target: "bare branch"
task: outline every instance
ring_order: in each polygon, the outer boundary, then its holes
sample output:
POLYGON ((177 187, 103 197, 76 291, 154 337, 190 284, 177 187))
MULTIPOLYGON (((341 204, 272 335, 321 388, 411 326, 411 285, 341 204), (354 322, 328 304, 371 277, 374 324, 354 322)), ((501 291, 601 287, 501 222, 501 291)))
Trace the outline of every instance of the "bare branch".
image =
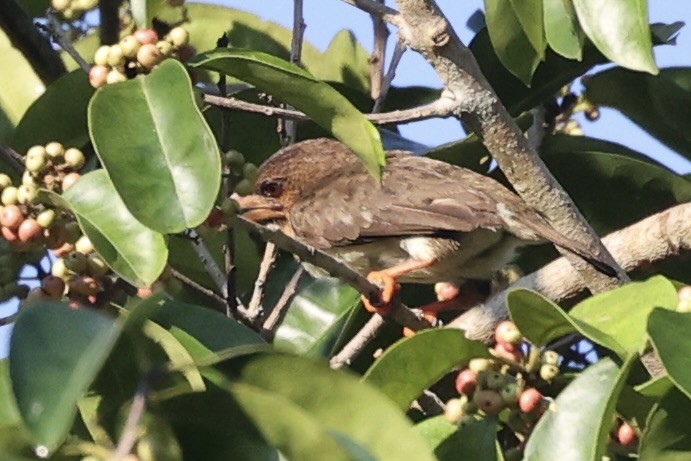
MULTIPOLYGON (((626 228, 610 234, 602 240, 624 270, 631 271, 643 266, 691 251, 691 236, 688 225, 691 220, 691 203, 685 203, 646 218, 626 228)), ((485 303, 474 307, 454 320, 447 326, 464 329, 470 338, 484 340, 490 339, 497 324, 508 316, 505 304, 507 291, 516 287, 532 289, 557 302, 572 298, 586 290, 584 281, 565 258, 559 258, 537 271, 522 278, 510 287, 498 293, 485 303)))
POLYGON ((258 275, 255 281, 253 293, 247 309, 246 315, 248 320, 253 323, 256 319, 260 317, 262 310, 262 303, 264 295, 264 291, 267 275, 274 266, 277 254, 277 249, 274 243, 267 242, 258 275))
MULTIPOLYGON (((380 98, 382 88, 386 49, 387 42, 389 35, 389 31, 385 22, 377 15, 372 14, 371 17, 373 23, 374 39, 373 50, 368 60, 370 67, 370 94, 372 99, 376 101, 380 98)), ((381 3, 384 4, 384 0, 377 0, 381 3)), ((375 109, 373 112, 377 112, 375 109)))
POLYGON ((74 47, 69 37, 67 37, 64 31, 55 11, 50 8, 46 15, 49 23, 48 30, 51 35, 58 43, 61 48, 79 65, 81 69, 88 73, 90 69, 90 66, 78 52, 74 47))
POLYGON ((147 400, 149 391, 148 379, 145 379, 140 385, 132 401, 122 433, 112 457, 112 461, 119 461, 124 459, 131 453, 134 446, 137 441, 138 433, 138 427, 142 417, 146 409, 147 400))
POLYGON ((339 369, 350 364, 353 358, 357 356, 379 333, 386 323, 385 319, 376 313, 368 321, 358 333, 345 345, 341 351, 330 359, 330 367, 333 369, 339 369))
POLYGON ((21 174, 25 171, 24 158, 14 150, 0 142, 0 156, 8 165, 14 169, 17 173, 21 174))
POLYGON ((212 290, 203 286, 180 272, 170 266, 168 266, 166 270, 168 274, 178 280, 182 283, 197 291, 202 294, 211 298, 225 309, 226 303, 225 299, 217 294, 212 290))
MULTIPOLYGON (((306 26, 304 21, 303 8, 303 0, 293 0, 294 4, 293 13, 293 24, 291 45, 290 62, 300 66, 303 40, 306 26)), ((297 122, 293 119, 287 119, 285 122, 285 133, 287 140, 287 144, 293 144, 296 140, 297 122)))
POLYGON ((407 48, 399 39, 396 44, 390 65, 382 83, 382 87, 373 107, 372 112, 374 114, 378 113, 381 108, 390 88, 396 73, 397 68, 403 55, 407 48))
POLYGON ((281 318, 290 301, 296 293, 297 287, 301 277, 304 273, 304 269, 301 265, 286 285, 282 294, 263 325, 262 332, 262 336, 269 341, 273 335, 276 325, 281 318))

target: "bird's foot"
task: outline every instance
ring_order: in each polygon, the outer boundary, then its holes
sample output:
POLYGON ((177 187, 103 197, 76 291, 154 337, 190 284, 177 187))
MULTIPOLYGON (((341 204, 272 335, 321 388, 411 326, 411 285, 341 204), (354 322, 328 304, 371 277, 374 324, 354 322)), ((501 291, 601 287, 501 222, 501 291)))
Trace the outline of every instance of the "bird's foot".
POLYGON ((367 276, 368 280, 381 288, 380 298, 378 303, 374 304, 368 297, 364 296, 361 298, 365 309, 369 312, 379 314, 383 316, 391 312, 393 305, 392 303, 400 287, 393 276, 385 271, 372 271, 367 276))

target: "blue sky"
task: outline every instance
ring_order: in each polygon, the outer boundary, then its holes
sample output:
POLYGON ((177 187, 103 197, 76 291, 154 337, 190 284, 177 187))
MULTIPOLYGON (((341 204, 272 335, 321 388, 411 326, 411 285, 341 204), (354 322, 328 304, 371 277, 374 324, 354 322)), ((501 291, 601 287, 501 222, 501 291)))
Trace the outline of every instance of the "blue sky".
MULTIPOLYGON (((353 30, 365 48, 371 50, 373 35, 371 21, 368 15, 340 0, 304 0, 306 29, 305 38, 320 49, 325 49, 332 37, 340 30, 346 28, 353 30)), ((594 123, 582 121, 583 128, 587 135, 621 143, 657 159, 679 173, 691 173, 691 163, 660 143, 613 110, 603 109, 600 120, 594 123)), ((665 22, 684 21, 687 25, 680 33, 676 46, 656 47, 655 52, 659 67, 682 66, 691 66, 691 33, 688 29, 691 24, 691 10, 689 2, 673 0, 650 0, 650 22, 665 22)), ((433 146, 462 138, 463 133, 458 122, 450 119, 411 123, 400 128, 404 136, 427 145, 433 146)), ((215 0, 220 4, 252 12, 263 18, 291 28, 293 3, 289 0, 215 0)), ((441 87, 441 82, 433 70, 421 56, 409 50, 402 59, 394 84, 399 86, 418 85, 441 87)), ((467 18, 484 3, 480 0, 437 0, 439 5, 454 26, 464 42, 468 43, 474 34, 465 25, 467 18)), ((6 355, 9 326, 0 327, 0 357, 6 355)), ((0 306, 0 317, 11 314, 16 308, 16 303, 8 303, 0 306)), ((395 5, 392 1, 388 0, 386 4, 395 5)), ((389 41, 393 44, 394 34, 389 41)))

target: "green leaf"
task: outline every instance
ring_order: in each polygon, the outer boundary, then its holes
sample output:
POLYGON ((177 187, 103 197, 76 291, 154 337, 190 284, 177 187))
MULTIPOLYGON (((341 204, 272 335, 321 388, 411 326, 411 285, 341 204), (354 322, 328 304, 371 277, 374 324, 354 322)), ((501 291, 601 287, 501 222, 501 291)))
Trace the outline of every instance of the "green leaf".
POLYGON ((350 313, 360 304, 360 294, 351 287, 338 279, 332 278, 321 278, 312 281, 295 295, 282 322, 276 332, 273 343, 277 350, 296 353, 313 357, 329 357, 350 313))
POLYGON ((146 227, 132 215, 119 196, 104 170, 96 170, 81 177, 63 196, 69 207, 76 215, 81 228, 91 241, 97 251, 112 270, 124 279, 135 286, 142 287, 151 285, 163 271, 167 258, 167 249, 164 236, 146 227))
POLYGON ((691 116, 688 109, 691 105, 691 67, 679 67, 662 69, 656 77, 619 68, 610 69, 594 75, 586 81, 586 98, 596 104, 611 107, 618 110, 654 137, 687 158, 691 158, 691 116))
POLYGON ((538 347, 544 346, 553 340, 571 333, 578 332, 595 342, 612 350, 622 357, 626 356, 626 352, 623 348, 614 338, 592 326, 588 323, 569 316, 557 305, 537 292, 518 287, 507 294, 507 305, 511 318, 523 335, 538 347))
POLYGON ((134 20, 138 28, 148 28, 159 7, 164 4, 164 0, 131 0, 131 9, 134 20))
POLYGON ((485 10, 487 27, 493 48, 499 60, 509 72, 520 79, 527 86, 531 86, 532 77, 541 60, 544 56, 544 47, 538 51, 534 46, 523 28, 520 20, 511 2, 503 0, 485 0, 485 10))
POLYGON ((658 353, 671 381, 691 399, 691 343, 689 339, 689 333, 691 326, 691 313, 683 313, 657 308, 652 311, 648 320, 647 330, 655 349, 658 353))
POLYGON ((96 376, 115 343, 122 325, 114 319, 92 310, 72 310, 65 303, 50 301, 38 301, 23 308, 15 324, 10 343, 10 376, 19 411, 26 427, 36 443, 45 447, 52 452, 66 437, 76 413, 76 405, 96 376))
POLYGON ((541 59, 544 59, 544 52, 546 47, 544 26, 543 19, 543 0, 510 0, 511 6, 528 40, 541 59))
POLYGON ((674 385, 666 374, 659 377, 653 378, 635 387, 635 390, 644 396, 657 399, 661 398, 669 392, 674 386, 674 385))
POLYGON ((674 388, 670 393, 663 397, 659 404, 653 411, 640 441, 639 456, 639 461, 685 461, 691 458, 691 434, 688 417, 691 412, 691 401, 687 396, 674 388))
POLYGON ((642 353, 647 341, 646 325, 648 317, 655 307, 661 307, 672 310, 676 309, 677 301, 677 292, 672 282, 662 276, 655 276, 643 282, 633 282, 621 287, 590 297, 576 305, 569 313, 573 318, 589 324, 613 338, 630 353, 642 353))
POLYGON ((481 342, 467 339, 463 331, 454 329, 433 329, 420 332, 410 338, 404 338, 388 348, 365 373, 362 380, 376 387, 391 398, 403 411, 407 410, 412 402, 425 390, 453 369, 467 363, 470 359, 484 357, 491 358, 486 345, 481 342))
POLYGON ((415 428, 427 441, 434 450, 434 453, 439 461, 456 461, 460 460, 485 461, 495 461, 497 457, 496 441, 497 431, 497 422, 495 418, 489 417, 484 418, 460 429, 457 425, 451 424, 441 415, 429 418, 417 424, 415 428))
POLYGON ((571 1, 557 0, 543 0, 545 36, 548 43, 553 50, 560 55, 569 59, 582 60, 583 34, 581 30, 571 1))
POLYGON ((526 459, 533 461, 585 461, 600 460, 605 451, 616 403, 629 371, 630 366, 636 359, 631 359, 620 368, 614 362, 607 358, 589 367, 571 382, 560 394, 538 422, 527 443, 524 455, 526 459))
POLYGON ((658 69, 653 58, 651 34, 648 22, 647 0, 573 0, 573 4, 582 28, 586 34, 595 45, 608 59, 627 68, 657 74, 658 69))
POLYGON ((82 147, 89 141, 86 114, 89 101, 94 92, 88 81, 88 75, 80 69, 63 76, 48 86, 45 92, 34 101, 20 120, 10 141, 13 148, 22 154, 32 146, 37 144, 44 145, 52 141, 58 141, 69 147, 82 147))
POLYGON ((304 112, 317 123, 351 148, 362 160, 372 175, 379 180, 381 176, 381 168, 384 164, 384 155, 378 131, 347 99, 327 84, 318 80, 306 71, 288 62, 264 53, 235 49, 224 49, 202 53, 189 62, 190 67, 217 71, 233 76, 247 82, 304 112))
MULTIPOLYGON (((385 396, 370 386, 345 373, 332 371, 325 364, 317 363, 303 357, 274 354, 258 354, 254 356, 237 359, 227 364, 234 378, 243 385, 259 388, 272 395, 283 398, 300 408, 323 428, 343 434, 381 461, 411 459, 422 461, 434 459, 424 440, 413 431, 410 423, 402 412, 385 396)), ((247 414, 254 419, 255 412, 248 409, 247 414)))
POLYGON ((163 62, 150 74, 116 85, 108 85, 99 89, 91 100, 88 113, 90 133, 95 149, 116 190, 131 213, 146 226, 163 233, 176 233, 201 224, 209 214, 220 187, 221 167, 218 146, 195 103, 189 77, 183 65, 172 58, 163 62))

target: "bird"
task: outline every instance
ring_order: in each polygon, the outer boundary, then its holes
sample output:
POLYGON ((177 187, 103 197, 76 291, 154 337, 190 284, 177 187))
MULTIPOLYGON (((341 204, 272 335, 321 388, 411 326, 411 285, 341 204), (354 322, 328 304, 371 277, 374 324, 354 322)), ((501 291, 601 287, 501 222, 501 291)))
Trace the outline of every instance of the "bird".
MULTIPOLYGON (((299 142, 280 149, 261 165, 251 194, 237 198, 239 213, 251 221, 271 225, 305 244, 324 251, 382 287, 381 301, 374 304, 363 298, 366 309, 383 314, 393 300, 399 283, 432 284, 443 281, 459 284, 469 280, 491 280, 493 275, 511 261, 519 247, 549 241, 578 255, 591 263, 599 270, 611 275, 615 271, 585 245, 568 238, 554 229, 540 212, 527 205, 520 197, 492 178, 462 167, 399 150, 385 151, 386 161, 380 185, 355 153, 340 141, 327 138, 318 138, 299 142)), ((319 270, 307 265, 308 271, 314 273, 319 270)))

